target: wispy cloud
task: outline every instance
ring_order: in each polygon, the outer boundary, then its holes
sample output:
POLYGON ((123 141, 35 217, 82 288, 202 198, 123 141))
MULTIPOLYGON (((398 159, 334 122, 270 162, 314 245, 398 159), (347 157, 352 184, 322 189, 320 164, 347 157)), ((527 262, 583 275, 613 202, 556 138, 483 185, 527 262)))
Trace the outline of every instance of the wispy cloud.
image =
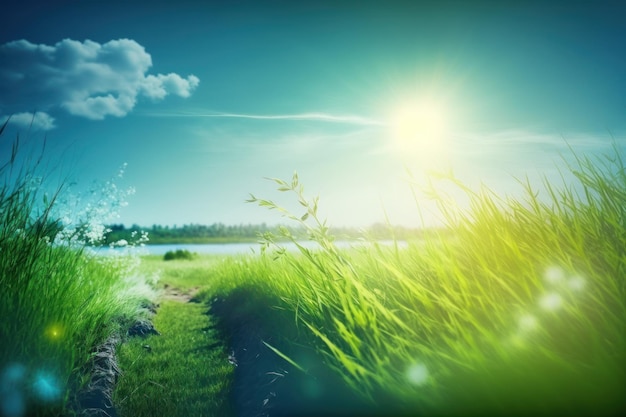
POLYGON ((214 112, 191 113, 175 112, 159 113, 152 112, 148 115, 163 117, 194 117, 201 118, 205 117, 216 118, 235 118, 261 120, 281 120, 304 121, 313 121, 335 123, 351 124, 365 126, 385 126, 383 122, 373 119, 360 116, 350 115, 335 115, 324 113, 313 112, 309 113, 287 114, 262 115, 258 114, 244 114, 236 113, 214 112))
POLYGON ((175 73, 153 75, 147 73, 152 64, 152 59, 143 46, 131 39, 112 40, 103 44, 87 40, 83 42, 65 39, 53 45, 34 44, 26 40, 11 41, 0 46, 0 110, 5 114, 16 114, 35 107, 44 111, 60 108, 73 115, 99 120, 109 116, 123 117, 133 109, 139 96, 160 100, 171 94, 188 98, 199 84, 199 79, 193 75, 182 77, 175 73))
POLYGON ((614 141, 619 146, 626 146, 625 138, 614 136, 608 132, 604 134, 579 132, 575 133, 549 133, 518 129, 512 129, 486 133, 457 133, 452 141, 455 147, 464 152, 481 153, 501 149, 513 152, 522 150, 531 151, 548 151, 569 153, 569 147, 580 152, 609 150, 614 141))

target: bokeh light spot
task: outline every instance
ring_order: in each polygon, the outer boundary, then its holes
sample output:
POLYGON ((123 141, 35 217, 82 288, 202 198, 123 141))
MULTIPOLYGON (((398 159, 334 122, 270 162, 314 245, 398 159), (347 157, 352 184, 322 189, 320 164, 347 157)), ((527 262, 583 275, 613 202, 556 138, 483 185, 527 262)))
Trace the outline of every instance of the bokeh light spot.
POLYGON ((46 328, 45 333, 46 338, 52 341, 58 340, 62 338, 64 334, 64 328, 58 323, 54 323, 52 324, 51 324, 46 328))
POLYGON ((537 329, 538 325, 538 320, 533 316, 529 314, 528 314, 521 317, 520 318, 518 322, 519 330, 522 332, 529 332, 534 330, 537 329))
POLYGON ((540 301, 540 306, 544 309, 550 311, 554 311, 562 307, 563 301, 562 297, 558 294, 554 292, 551 292, 542 297, 540 301))
POLYGON ((410 383, 417 385, 423 385, 427 382, 429 377, 429 373, 427 368, 424 364, 420 363, 413 364, 407 369, 406 376, 410 383))
POLYGON ((0 386, 3 388, 8 386, 17 384, 23 380, 26 374, 26 369, 23 365, 18 363, 14 363, 7 366, 3 372, 0 381, 0 386))
POLYGON ((33 386, 33 387, 37 396, 42 400, 48 402, 53 401, 59 398, 61 394, 61 389, 57 380, 51 375, 47 373, 43 372, 37 372, 33 386))
POLYGON ((24 396, 22 392, 22 384, 26 374, 26 368, 18 362, 7 366, 2 373, 0 377, 0 415, 4 417, 20 417, 25 414, 26 406, 24 396))
POLYGON ((564 273, 563 269, 557 266, 550 266, 545 270, 544 277, 547 282, 554 285, 558 284, 564 281, 565 277, 565 273, 564 273))
POLYGON ((577 292, 583 290, 586 284, 585 279, 580 276, 576 275, 571 277, 568 282, 568 285, 570 289, 577 292))

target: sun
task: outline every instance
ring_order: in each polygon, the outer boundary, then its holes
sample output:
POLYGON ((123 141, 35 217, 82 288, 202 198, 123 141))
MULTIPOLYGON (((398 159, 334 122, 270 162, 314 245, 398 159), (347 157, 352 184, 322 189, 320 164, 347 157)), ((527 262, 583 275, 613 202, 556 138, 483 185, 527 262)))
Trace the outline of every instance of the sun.
POLYGON ((406 102, 398 106, 392 111, 388 122, 390 129, 391 141, 395 150, 413 157, 422 157, 419 159, 427 159, 438 156, 442 152, 448 131, 448 124, 446 112, 442 103, 432 99, 424 99, 406 102))

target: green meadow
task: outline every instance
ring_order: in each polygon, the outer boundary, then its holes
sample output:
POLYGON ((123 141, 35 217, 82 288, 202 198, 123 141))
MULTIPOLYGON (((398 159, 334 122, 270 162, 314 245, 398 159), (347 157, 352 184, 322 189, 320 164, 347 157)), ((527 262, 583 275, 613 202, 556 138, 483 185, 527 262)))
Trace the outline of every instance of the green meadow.
MULTIPOLYGON (((624 364, 626 302, 624 282, 626 275, 626 174, 619 152, 596 161, 581 156, 571 169, 580 184, 544 184, 549 198, 543 201, 528 183, 519 183, 526 188, 525 200, 503 199, 486 188, 476 191, 466 189, 471 209, 464 211, 448 204, 442 207, 449 228, 409 244, 408 248, 373 244, 347 251, 336 248, 323 220, 317 217, 317 200, 306 199, 296 176, 289 182, 276 180, 279 191, 292 193, 302 206, 304 215, 284 213, 307 229, 320 248, 314 251, 301 247, 298 253, 285 252, 268 237, 266 256, 231 259, 210 271, 211 285, 198 296, 205 301, 217 295, 246 289, 250 298, 262 298, 250 316, 268 317, 263 327, 272 328, 276 313, 266 313, 268 299, 281 318, 290 317, 297 342, 277 339, 285 356, 299 372, 307 373, 306 356, 296 345, 303 339, 342 380, 383 415, 387 407, 402 412, 421 414, 474 414, 546 413, 603 414, 621 407, 626 378, 624 364)), ((251 202, 281 211, 273 202, 252 197, 251 202)))
MULTIPOLYGON (((59 239, 58 219, 53 218, 57 195, 44 198, 31 186, 37 170, 26 167, 0 185, 0 332, 2 336, 0 363, 1 416, 87 414, 79 394, 89 386, 100 347, 113 337, 119 373, 110 399, 121 416, 264 415, 607 415, 623 410, 626 379, 626 170, 619 148, 596 160, 579 154, 569 170, 576 182, 535 186, 520 180, 525 196, 516 199, 495 194, 486 186, 474 190, 449 177, 469 198, 469 208, 460 207, 433 188, 429 194, 439 205, 447 226, 402 245, 371 243, 340 250, 318 212, 319 199, 307 197, 296 175, 288 181, 276 179, 277 192, 291 194, 302 212, 290 213, 270 200, 251 196, 249 202, 281 213, 317 244, 316 250, 302 246, 289 228, 260 236, 262 254, 242 256, 200 256, 166 261, 161 257, 98 257, 71 239, 59 239), (159 334, 135 336, 128 333, 135 322, 150 320, 159 334), (296 252, 285 251, 280 245, 286 238, 299 246, 296 252), (144 307, 154 305, 155 316, 144 307)), ((13 156, 1 168, 6 174, 15 164, 13 156)))

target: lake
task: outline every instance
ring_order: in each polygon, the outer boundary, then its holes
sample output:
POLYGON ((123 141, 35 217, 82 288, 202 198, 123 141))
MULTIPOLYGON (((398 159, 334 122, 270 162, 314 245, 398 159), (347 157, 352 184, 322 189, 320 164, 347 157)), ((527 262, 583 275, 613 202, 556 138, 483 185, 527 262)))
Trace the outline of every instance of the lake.
MULTIPOLYGON (((167 251, 186 250, 193 253, 204 254, 228 255, 261 253, 261 246, 259 243, 249 242, 244 243, 206 244, 175 244, 147 245, 137 248, 116 248, 112 249, 108 247, 96 248, 95 251, 100 254, 117 254, 126 253, 132 251, 141 255, 164 255, 167 251)), ((336 241, 335 245, 339 248, 357 247, 369 244, 369 242, 357 241, 336 241)), ((300 241, 299 244, 307 248, 312 249, 320 248, 316 242, 308 241, 300 241)), ((298 251, 296 245, 292 242, 281 242, 280 245, 289 251, 298 251)), ((394 241, 388 240, 378 242, 379 244, 388 245, 392 245, 394 241)), ((406 242, 401 241, 397 243, 402 247, 406 247, 406 242)))

